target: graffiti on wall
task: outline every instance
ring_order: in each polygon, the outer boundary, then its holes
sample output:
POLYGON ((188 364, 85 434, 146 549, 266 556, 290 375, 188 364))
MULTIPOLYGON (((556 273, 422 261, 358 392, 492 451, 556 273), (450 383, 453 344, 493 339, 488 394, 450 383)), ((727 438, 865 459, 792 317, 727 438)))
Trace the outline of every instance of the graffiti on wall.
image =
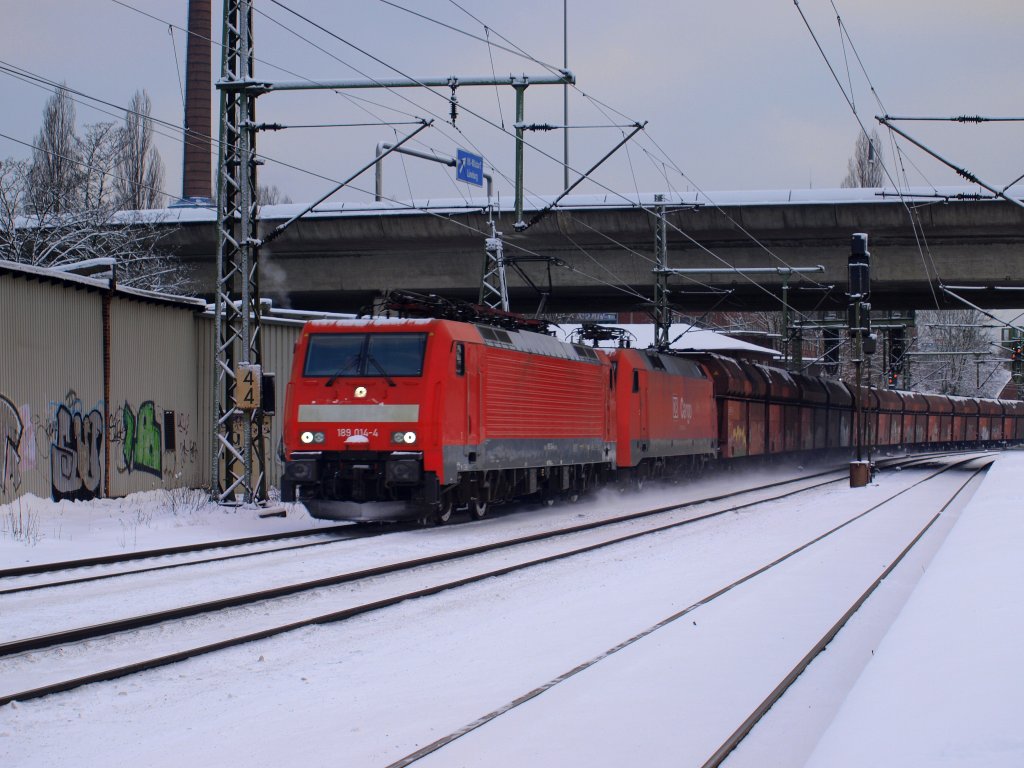
POLYGON ((125 402, 105 419, 103 400, 87 407, 75 390, 69 390, 62 400, 52 400, 36 411, 27 403, 18 407, 8 396, 0 394, 0 493, 5 499, 39 486, 55 500, 88 500, 102 497, 105 491, 105 471, 127 474, 145 473, 169 484, 193 481, 199 456, 192 413, 164 409, 153 400, 125 402), (111 460, 107 467, 108 444, 111 460))
POLYGON ((8 399, 0 394, 0 471, 0 492, 16 492, 21 484, 21 478, 19 466, 21 462, 20 447, 23 435, 23 423, 18 411, 8 399))
POLYGON ((157 419, 155 403, 150 400, 140 404, 137 414, 132 410, 130 405, 126 402, 122 410, 122 421, 124 431, 122 449, 125 467, 129 471, 143 471, 160 477, 162 473, 162 440, 161 427, 157 419))
POLYGON ((101 493, 103 462, 103 444, 104 422, 100 405, 86 410, 74 391, 69 391, 63 403, 56 403, 54 419, 54 441, 51 445, 50 462, 53 500, 87 500, 99 497, 101 493))
MULTIPOLYGON (((174 413, 165 411, 165 429, 171 430, 174 436, 172 442, 173 446, 169 447, 165 438, 165 451, 174 451, 174 464, 172 474, 178 476, 188 468, 195 464, 198 454, 198 447, 191 428, 191 415, 185 412, 174 413)), ((172 469, 168 467, 165 458, 165 474, 172 469)))
POLYGON ((36 469, 37 449, 35 420, 32 415, 29 403, 24 403, 20 408, 21 420, 24 427, 19 452, 21 474, 24 479, 26 473, 36 469))
POLYGON ((108 429, 110 442, 117 452, 116 472, 130 474, 141 471, 168 480, 176 480, 192 470, 198 458, 198 448, 193 432, 191 414, 165 409, 153 400, 142 401, 137 409, 128 402, 111 414, 108 429))

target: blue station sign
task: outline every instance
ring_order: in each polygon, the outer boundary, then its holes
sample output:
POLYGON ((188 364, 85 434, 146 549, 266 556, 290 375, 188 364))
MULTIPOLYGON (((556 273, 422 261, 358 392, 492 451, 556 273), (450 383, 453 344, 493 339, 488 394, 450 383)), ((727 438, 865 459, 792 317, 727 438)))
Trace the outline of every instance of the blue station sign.
POLYGON ((457 149, 457 179, 478 186, 483 186, 484 174, 482 156, 471 153, 461 149, 457 149))

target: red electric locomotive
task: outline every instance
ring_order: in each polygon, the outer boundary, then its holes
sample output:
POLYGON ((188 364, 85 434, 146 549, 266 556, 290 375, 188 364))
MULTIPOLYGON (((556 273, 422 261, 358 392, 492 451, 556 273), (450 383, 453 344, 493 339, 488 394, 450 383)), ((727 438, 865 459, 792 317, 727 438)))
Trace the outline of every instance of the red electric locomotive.
POLYGON ((617 418, 616 427, 616 463, 637 481, 697 468, 718 454, 718 440, 713 385, 699 364, 692 359, 632 348, 619 348, 608 351, 616 370, 615 394, 617 418))
POLYGON ((483 516, 489 503, 531 494, 580 493, 615 463, 613 368, 607 356, 587 347, 566 343, 544 334, 438 319, 376 319, 309 322, 297 344, 287 396, 284 447, 286 466, 281 498, 302 501, 315 517, 352 520, 392 520, 414 518, 446 522, 456 506, 467 505, 474 516, 483 516))

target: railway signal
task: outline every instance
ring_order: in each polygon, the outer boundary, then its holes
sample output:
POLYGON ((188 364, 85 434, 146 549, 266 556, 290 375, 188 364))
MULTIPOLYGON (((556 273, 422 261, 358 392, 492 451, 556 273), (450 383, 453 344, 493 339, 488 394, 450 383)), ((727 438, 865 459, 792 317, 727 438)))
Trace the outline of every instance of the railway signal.
POLYGON ((854 233, 851 239, 851 252, 848 262, 849 273, 848 308, 849 336, 855 340, 854 364, 856 373, 855 403, 856 419, 855 426, 856 460, 850 464, 850 487, 862 487, 870 481, 870 461, 863 462, 864 425, 863 420, 863 404, 861 395, 863 355, 873 353, 875 344, 870 331, 870 254, 868 250, 868 235, 864 233, 854 233))

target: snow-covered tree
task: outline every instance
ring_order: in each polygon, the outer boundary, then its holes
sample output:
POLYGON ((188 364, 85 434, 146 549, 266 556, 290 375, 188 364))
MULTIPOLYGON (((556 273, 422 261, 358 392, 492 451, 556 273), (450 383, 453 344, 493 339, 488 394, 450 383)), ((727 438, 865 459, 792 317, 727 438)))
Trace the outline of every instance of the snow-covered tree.
POLYGON ((982 397, 996 397, 1008 378, 1005 366, 998 358, 1005 354, 995 342, 997 338, 994 331, 986 327, 986 318, 973 309, 918 311, 917 316, 918 335, 911 352, 932 353, 912 358, 911 384, 915 390, 932 393, 982 397))
POLYGON ((62 266, 97 257, 112 257, 117 261, 117 284, 174 293, 191 292, 189 273, 175 256, 160 249, 160 239, 169 233, 159 225, 158 214, 139 211, 161 200, 162 165, 152 143, 152 131, 148 120, 149 102, 144 93, 136 94, 123 128, 106 122, 86 126, 83 137, 74 132, 74 104, 62 89, 47 103, 31 161, 11 159, 0 162, 0 259, 46 267, 62 266), (122 175, 128 170, 135 174, 134 179, 122 175))

